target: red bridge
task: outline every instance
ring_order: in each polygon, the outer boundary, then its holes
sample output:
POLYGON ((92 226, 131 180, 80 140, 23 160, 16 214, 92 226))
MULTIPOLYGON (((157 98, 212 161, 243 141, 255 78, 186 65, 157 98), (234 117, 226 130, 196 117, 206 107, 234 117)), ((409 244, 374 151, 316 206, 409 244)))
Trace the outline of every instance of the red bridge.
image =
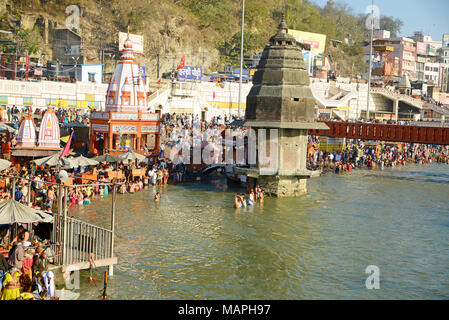
POLYGON ((328 130, 309 130, 309 135, 322 136, 341 138, 358 139, 384 141, 443 145, 449 145, 449 127, 441 127, 394 125, 369 123, 354 123, 348 122, 320 121, 325 122, 330 129, 328 130))

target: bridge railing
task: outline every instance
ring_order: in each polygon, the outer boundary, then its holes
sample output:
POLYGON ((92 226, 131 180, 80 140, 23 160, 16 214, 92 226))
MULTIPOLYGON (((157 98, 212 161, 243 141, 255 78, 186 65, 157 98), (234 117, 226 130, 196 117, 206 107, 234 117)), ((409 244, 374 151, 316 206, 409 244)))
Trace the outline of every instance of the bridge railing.
POLYGON ((326 123, 330 130, 309 130, 309 135, 354 139, 358 139, 378 141, 404 142, 411 143, 433 144, 440 145, 449 145, 449 128, 445 127, 427 127, 413 126, 395 125, 368 123, 353 123, 347 122, 321 121, 326 123))
POLYGON ((64 245, 63 264, 66 265, 76 264, 82 262, 90 262, 90 255, 93 254, 93 259, 95 260, 111 258, 112 231, 70 217, 66 217, 66 230, 67 240, 64 245))

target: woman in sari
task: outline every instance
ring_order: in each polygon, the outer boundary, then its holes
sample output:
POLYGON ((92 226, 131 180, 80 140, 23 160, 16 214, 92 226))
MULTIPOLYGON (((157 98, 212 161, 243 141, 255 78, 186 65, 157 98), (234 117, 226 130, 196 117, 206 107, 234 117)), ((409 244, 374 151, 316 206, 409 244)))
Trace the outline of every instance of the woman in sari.
POLYGON ((13 269, 5 275, 5 279, 3 284, 4 286, 2 294, 0 300, 15 300, 20 297, 20 284, 19 279, 21 274, 20 273, 17 269, 13 269))

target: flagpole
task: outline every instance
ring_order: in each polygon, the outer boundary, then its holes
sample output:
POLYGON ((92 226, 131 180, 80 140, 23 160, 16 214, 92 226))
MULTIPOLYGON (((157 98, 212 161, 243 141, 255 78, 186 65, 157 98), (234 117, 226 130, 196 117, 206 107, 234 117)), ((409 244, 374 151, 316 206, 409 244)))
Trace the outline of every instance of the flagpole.
POLYGON ((245 0, 242 0, 242 14, 241 33, 241 44, 240 63, 240 75, 239 88, 238 107, 238 117, 242 116, 241 115, 241 101, 242 83, 242 79, 243 59, 243 53, 244 33, 244 25, 245 5, 245 0))

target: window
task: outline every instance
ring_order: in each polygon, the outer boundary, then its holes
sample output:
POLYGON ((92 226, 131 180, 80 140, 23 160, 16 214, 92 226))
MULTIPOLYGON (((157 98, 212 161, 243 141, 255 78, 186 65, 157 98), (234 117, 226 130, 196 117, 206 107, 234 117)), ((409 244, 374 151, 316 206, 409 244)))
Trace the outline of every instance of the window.
POLYGON ((96 73, 93 73, 89 72, 88 75, 88 81, 91 82, 95 82, 95 77, 96 73))

